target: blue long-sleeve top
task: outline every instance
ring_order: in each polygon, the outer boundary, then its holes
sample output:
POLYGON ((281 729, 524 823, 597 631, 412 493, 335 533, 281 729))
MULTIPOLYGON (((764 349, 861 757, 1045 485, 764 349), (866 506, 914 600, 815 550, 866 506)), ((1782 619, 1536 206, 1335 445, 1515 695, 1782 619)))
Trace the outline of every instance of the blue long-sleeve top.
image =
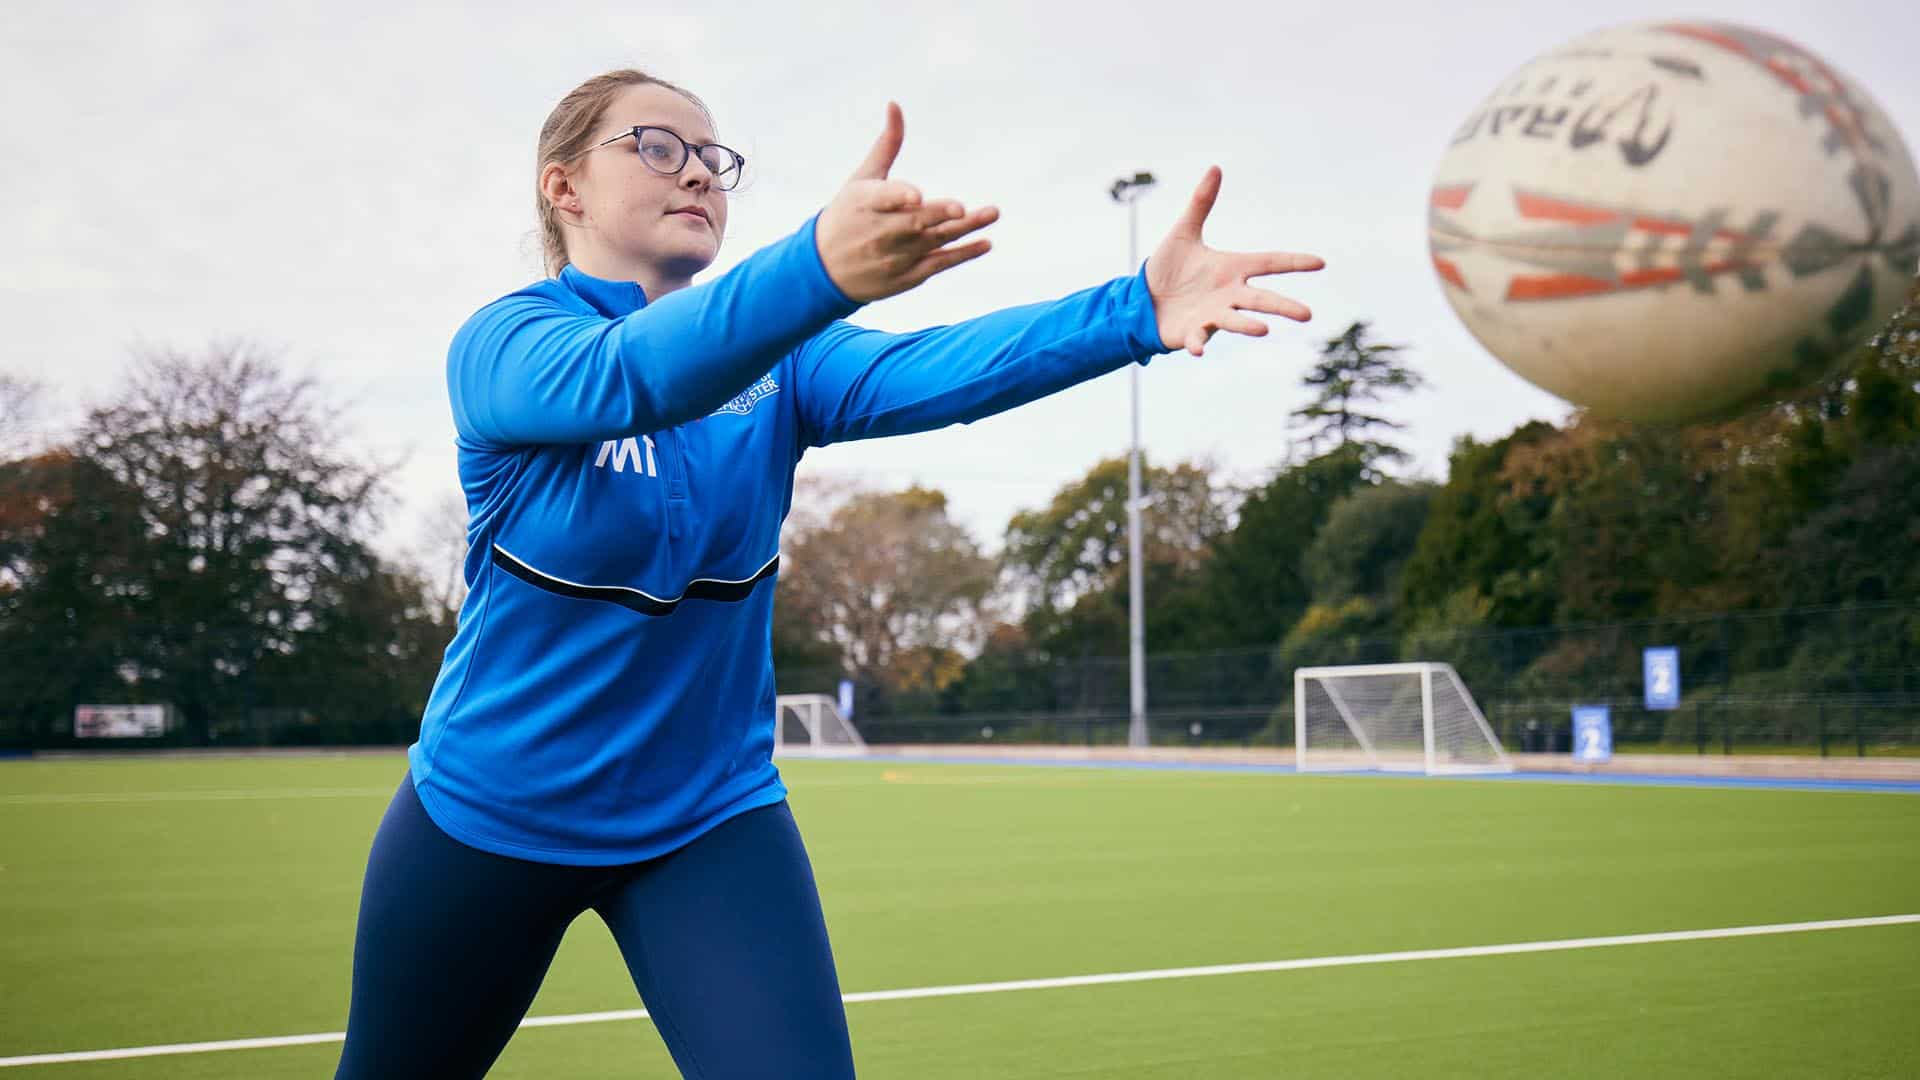
POLYGON ((594 865, 634 862, 671 851, 732 816, 786 797, 773 757, 775 710, 770 631, 779 539, 797 463, 807 447, 921 431, 982 418, 1162 351, 1143 272, 1047 302, 909 334, 882 333, 839 321, 859 307, 833 284, 820 261, 811 222, 712 281, 649 302, 635 283, 595 278, 572 267, 482 307, 453 337, 447 368, 460 475, 470 515, 467 596, 409 757, 412 780, 429 815, 452 836, 480 849, 534 861, 594 865))

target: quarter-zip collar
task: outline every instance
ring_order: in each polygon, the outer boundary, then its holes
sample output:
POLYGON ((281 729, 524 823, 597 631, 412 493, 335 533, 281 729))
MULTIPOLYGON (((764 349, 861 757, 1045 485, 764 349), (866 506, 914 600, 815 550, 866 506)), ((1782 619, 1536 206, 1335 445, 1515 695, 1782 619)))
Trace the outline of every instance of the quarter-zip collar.
POLYGON ((648 301, 643 289, 637 282, 606 279, 587 274, 570 263, 562 269, 559 279, 565 287, 589 303, 594 309, 607 318, 619 318, 645 307, 648 301))

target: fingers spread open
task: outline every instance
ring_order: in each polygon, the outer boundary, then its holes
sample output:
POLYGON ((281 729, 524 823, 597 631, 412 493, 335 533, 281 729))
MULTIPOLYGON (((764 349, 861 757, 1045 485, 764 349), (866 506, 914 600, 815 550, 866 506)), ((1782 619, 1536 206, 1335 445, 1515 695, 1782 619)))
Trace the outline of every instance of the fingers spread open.
POLYGON ((932 199, 925 202, 915 210, 908 225, 911 230, 917 233, 924 233, 934 227, 965 217, 965 208, 959 201, 951 199, 932 199))
POLYGON ((1325 267, 1325 261, 1318 256, 1301 253, 1278 252, 1268 252, 1247 256, 1247 277, 1297 272, 1317 271, 1325 267))
POLYGON ((923 200, 922 192, 912 184, 901 181, 887 181, 876 188, 868 203, 868 208, 881 213, 892 213, 919 207, 923 200))
POLYGON ((926 229, 922 235, 924 241, 935 247, 942 246, 991 224, 998 219, 999 212, 996 207, 989 206, 977 209, 961 217, 936 224, 926 229))
POLYGON ((903 144, 904 136, 903 114, 898 104, 890 101, 887 106, 883 130, 863 160, 853 173, 851 179, 885 179, 903 144))
POLYGON ((1279 316, 1302 322, 1310 321, 1311 310, 1305 305, 1282 295, 1266 290, 1248 287, 1236 293, 1233 303, 1234 308, 1279 316))
POLYGON ((991 239, 981 238, 967 243, 943 248, 930 253, 917 263, 909 276, 914 286, 918 285, 936 274, 986 254, 991 248, 991 239))
POLYGON ((1262 321, 1240 313, 1235 312, 1224 317, 1219 321, 1221 329, 1237 334, 1256 337, 1265 336, 1269 331, 1269 327, 1262 321))

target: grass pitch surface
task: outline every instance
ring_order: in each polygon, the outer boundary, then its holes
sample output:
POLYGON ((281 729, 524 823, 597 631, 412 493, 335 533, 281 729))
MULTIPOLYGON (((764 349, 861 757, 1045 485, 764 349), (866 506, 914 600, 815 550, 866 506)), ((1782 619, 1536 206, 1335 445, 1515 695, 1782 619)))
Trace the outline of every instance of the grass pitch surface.
MULTIPOLYGON (((1060 768, 795 761, 784 765, 820 883, 845 990, 851 992, 1920 912, 1920 796, 1060 768)), ((1920 1051, 1920 925, 853 1004, 848 1012, 863 1077, 1671 1076, 1912 1076, 1920 1051)), ((366 849, 405 762, 397 755, 0 761, 0 1057, 335 1031, 345 1023, 354 915, 366 849)), ((644 1020, 522 1030, 492 1073, 503 1078, 676 1076, 644 1020)), ((337 1044, 2 1068, 0 1078, 268 1078, 330 1075, 337 1044)), ((574 925, 532 1013, 543 1016, 639 1007, 608 933, 590 914, 574 925)))

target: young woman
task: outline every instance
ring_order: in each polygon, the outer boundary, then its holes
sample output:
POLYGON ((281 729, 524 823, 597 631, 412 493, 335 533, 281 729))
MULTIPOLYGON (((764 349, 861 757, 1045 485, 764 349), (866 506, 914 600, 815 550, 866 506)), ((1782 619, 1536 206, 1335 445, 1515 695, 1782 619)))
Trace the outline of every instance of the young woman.
POLYGON ((591 79, 564 98, 540 132, 537 193, 550 277, 483 307, 453 337, 447 378, 470 520, 469 593, 399 790, 376 834, 363 887, 342 1078, 482 1076, 523 1018, 569 922, 591 908, 610 926, 647 1010, 687 1077, 848 1077, 853 1069, 845 1015, 813 877, 771 756, 775 710, 770 634, 778 538, 798 459, 807 447, 926 430, 984 417, 1177 347, 1199 356, 1213 332, 1266 333, 1253 311, 1305 321, 1305 306, 1247 283, 1254 276, 1320 268, 1310 255, 1218 253, 1200 240, 1221 176, 1209 169, 1181 220, 1138 273, 1058 299, 904 336, 841 322, 864 303, 902 292, 989 250, 978 233, 998 212, 929 197, 888 174, 904 138, 897 106, 865 160, 820 214, 708 284, 690 284, 717 257, 744 159, 718 143, 707 108, 682 89, 630 69, 591 79))

